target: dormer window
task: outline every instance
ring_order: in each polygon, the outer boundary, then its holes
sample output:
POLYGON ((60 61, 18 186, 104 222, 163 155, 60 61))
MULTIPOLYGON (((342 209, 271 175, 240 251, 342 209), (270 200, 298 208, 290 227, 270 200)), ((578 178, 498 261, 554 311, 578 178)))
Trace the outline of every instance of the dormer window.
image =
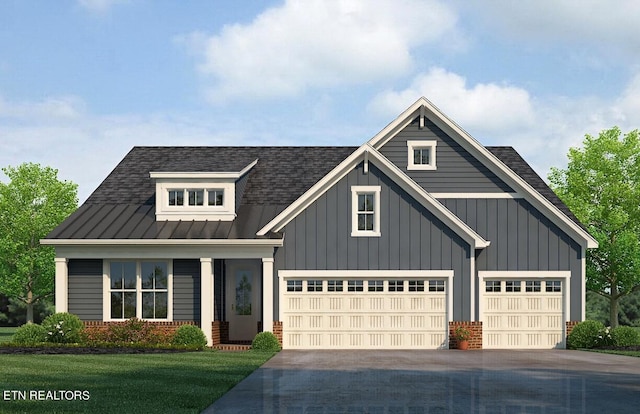
POLYGON ((150 172, 150 177, 156 181, 156 221, 185 221, 189 220, 200 221, 233 221, 236 216, 236 182, 248 173, 259 161, 255 160, 237 172, 150 172))
POLYGON ((207 199, 207 206, 224 206, 224 189, 170 189, 168 192, 168 206, 184 206, 184 202, 185 198, 188 200, 187 206, 205 206, 204 200, 207 199))
POLYGON ((208 190, 208 205, 211 206, 221 206, 223 205, 224 197, 224 190, 220 189, 215 189, 217 190, 208 190))
POLYGON ((436 149, 437 141, 431 140, 411 140, 407 141, 408 153, 408 157, 407 170, 436 170, 436 149))

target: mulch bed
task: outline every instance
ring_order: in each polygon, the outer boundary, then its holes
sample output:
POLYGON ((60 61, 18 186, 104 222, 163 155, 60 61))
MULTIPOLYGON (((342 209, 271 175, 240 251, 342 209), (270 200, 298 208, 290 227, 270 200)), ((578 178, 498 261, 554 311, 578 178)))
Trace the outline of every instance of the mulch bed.
POLYGON ((640 345, 636 345, 634 346, 627 346, 621 347, 615 346, 601 347, 597 349, 600 349, 607 350, 626 351, 640 351, 640 345))
POLYGON ((189 350, 179 349, 138 348, 115 347, 111 348, 89 347, 14 347, 2 346, 0 349, 0 354, 61 354, 84 355, 125 354, 154 354, 167 353, 190 352, 189 350))

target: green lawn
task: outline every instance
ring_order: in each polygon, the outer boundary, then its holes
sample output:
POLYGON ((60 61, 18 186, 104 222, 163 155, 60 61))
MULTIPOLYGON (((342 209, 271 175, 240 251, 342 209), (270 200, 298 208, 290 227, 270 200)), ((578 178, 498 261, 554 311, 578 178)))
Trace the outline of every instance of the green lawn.
POLYGON ((161 354, 97 355, 0 355, 0 413, 42 412, 53 413, 113 413, 117 412, 198 413, 205 408, 273 356, 273 353, 251 351, 243 352, 225 352, 206 351, 200 352, 161 354), (26 391, 28 398, 32 390, 45 392, 36 398, 61 398, 61 394, 47 396, 46 391, 68 390, 73 391, 88 391, 89 400, 85 402, 86 393, 77 401, 52 401, 22 400, 12 391, 26 391), (10 394, 7 401, 7 390, 10 394))
POLYGON ((14 327, 0 327, 0 343, 9 341, 16 330, 18 328, 14 327))

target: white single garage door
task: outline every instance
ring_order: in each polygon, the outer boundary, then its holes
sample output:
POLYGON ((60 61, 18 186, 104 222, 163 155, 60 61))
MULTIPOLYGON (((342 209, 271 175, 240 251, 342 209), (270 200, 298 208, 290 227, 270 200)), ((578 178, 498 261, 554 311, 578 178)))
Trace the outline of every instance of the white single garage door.
POLYGON ((293 277, 285 277, 281 284, 282 297, 281 312, 283 323, 283 344, 285 349, 435 349, 448 347, 448 321, 447 316, 449 283, 447 278, 378 278, 374 279, 346 277, 316 278, 293 277))
POLYGON ((561 279, 485 279, 482 288, 481 298, 483 329, 483 349, 540 349, 565 348, 564 336, 565 324, 564 312, 565 308, 565 280, 561 279))

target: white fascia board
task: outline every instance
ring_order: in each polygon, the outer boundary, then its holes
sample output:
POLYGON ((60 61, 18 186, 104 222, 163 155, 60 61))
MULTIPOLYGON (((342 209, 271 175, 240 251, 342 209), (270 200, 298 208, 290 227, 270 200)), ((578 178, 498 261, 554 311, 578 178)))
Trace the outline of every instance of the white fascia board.
POLYGON ((41 239, 39 243, 43 245, 60 246, 120 246, 124 245, 131 246, 230 246, 268 246, 279 247, 283 246, 283 239, 147 239, 149 240, 141 239, 41 239))
POLYGON ((369 160, 376 160, 384 173, 398 183, 401 187, 433 213, 448 226, 467 241, 474 248, 485 248, 491 243, 484 239, 459 218, 416 183, 396 166, 368 144, 364 144, 342 162, 329 173, 259 231, 257 235, 262 236, 271 230, 279 231, 312 203, 352 170, 363 158, 368 151, 369 160))
POLYGON ((280 279, 296 278, 350 278, 369 278, 373 279, 380 278, 454 278, 454 270, 281 270, 277 272, 280 279))
POLYGON ((426 109, 425 114, 430 120, 446 133, 451 136, 460 138, 457 143, 473 154, 488 168, 499 177, 503 179, 536 208, 550 213, 550 219, 564 231, 584 241, 583 245, 587 248, 598 248, 598 243, 594 238, 563 213, 559 209, 543 196, 521 177, 516 174, 474 138, 426 98, 421 97, 398 118, 369 141, 370 145, 377 149, 385 145, 395 134, 399 130, 398 126, 408 124, 421 110, 421 106, 426 109), (400 119, 404 116, 409 119, 400 119))
POLYGON ((392 178, 397 178, 396 182, 407 192, 441 220, 449 227, 471 244, 475 249, 488 247, 491 243, 477 233, 457 216, 448 209, 395 165, 376 150, 372 148, 370 149, 371 157, 376 159, 382 166, 381 170, 386 174, 392 178))
POLYGON ((478 271, 478 278, 482 281, 485 279, 509 279, 513 280, 534 279, 571 279, 571 271, 550 271, 546 270, 532 271, 490 271, 478 271))
POLYGON ((263 236, 272 230, 279 231, 311 204, 342 178, 350 172, 357 164, 368 148, 365 144, 356 150, 302 195, 268 223, 261 229, 257 233, 258 236, 263 236))
POLYGON ((163 179, 196 179, 200 180, 209 179, 237 179, 241 177, 251 170, 257 163, 259 159, 256 159, 238 172, 153 172, 155 171, 149 172, 150 178, 163 179))

